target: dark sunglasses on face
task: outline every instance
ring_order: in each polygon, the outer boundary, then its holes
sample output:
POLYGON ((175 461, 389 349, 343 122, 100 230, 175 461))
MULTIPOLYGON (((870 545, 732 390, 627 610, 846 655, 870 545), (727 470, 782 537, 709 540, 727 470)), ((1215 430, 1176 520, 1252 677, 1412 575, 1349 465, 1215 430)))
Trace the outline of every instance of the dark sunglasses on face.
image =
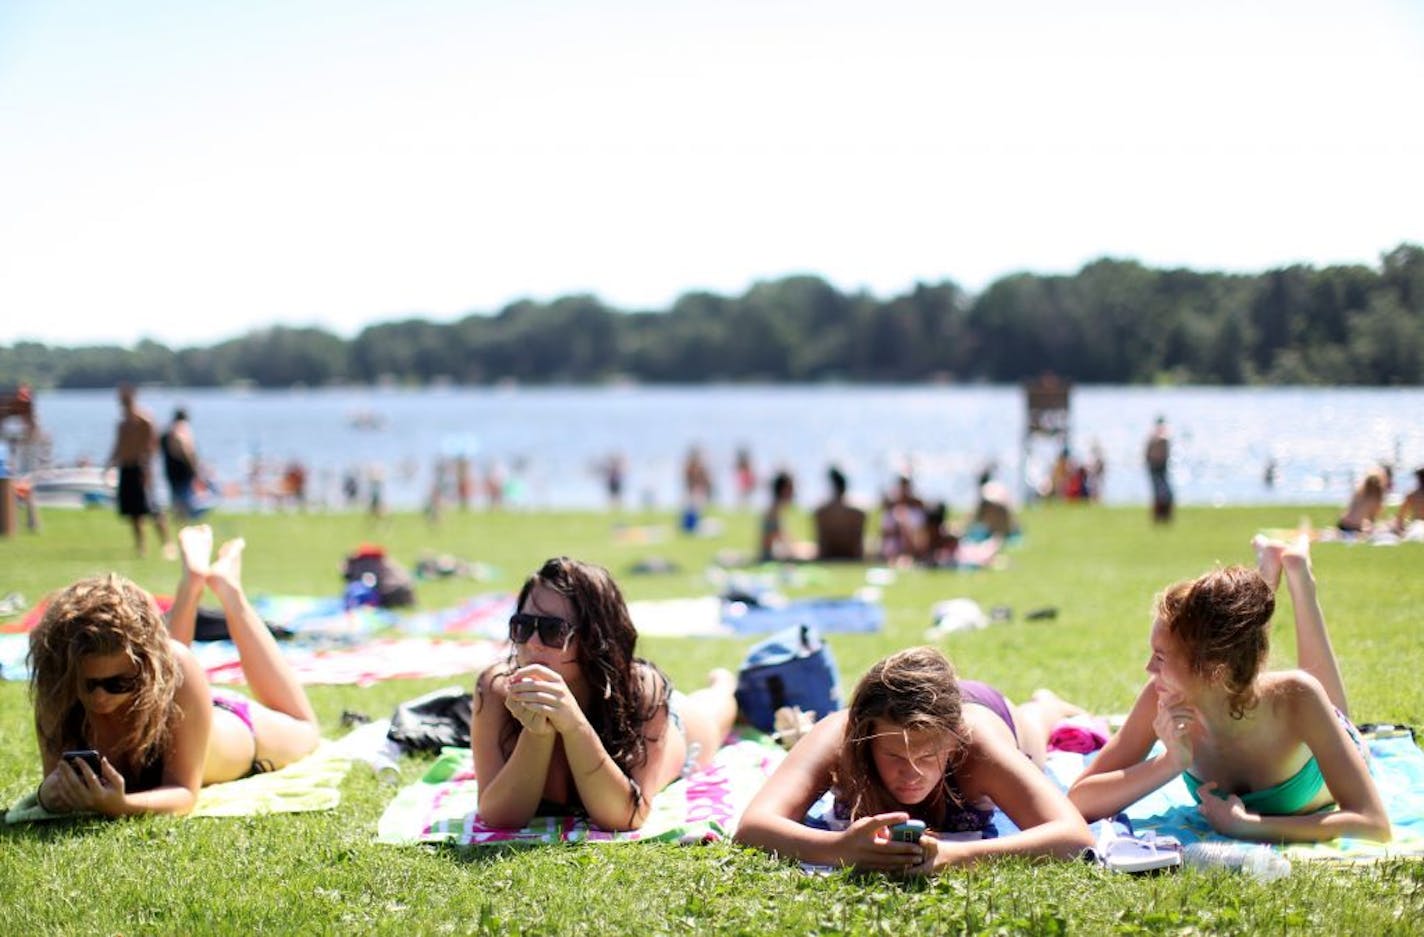
POLYGON ((549 647, 564 647, 575 631, 575 626, 566 619, 555 616, 521 613, 513 614, 509 620, 509 636, 511 641, 517 644, 527 643, 537 630, 542 643, 549 647))
POLYGON ((102 678, 85 678, 84 682, 87 692, 92 693, 100 689, 104 690, 107 694, 116 696, 131 693, 137 688, 139 678, 137 674, 129 674, 127 675, 119 675, 102 678))

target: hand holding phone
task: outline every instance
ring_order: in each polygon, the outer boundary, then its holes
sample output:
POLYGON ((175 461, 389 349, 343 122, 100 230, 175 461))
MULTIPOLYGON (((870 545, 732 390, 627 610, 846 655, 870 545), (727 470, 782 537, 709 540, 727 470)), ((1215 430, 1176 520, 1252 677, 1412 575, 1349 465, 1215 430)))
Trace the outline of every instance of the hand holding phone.
POLYGON ((101 757, 97 751, 91 749, 66 751, 61 755, 62 759, 71 764, 82 761, 87 764, 96 777, 102 778, 101 757))
POLYGON ((889 830, 891 842, 919 843, 922 835, 926 829, 925 821, 911 819, 891 826, 889 830))

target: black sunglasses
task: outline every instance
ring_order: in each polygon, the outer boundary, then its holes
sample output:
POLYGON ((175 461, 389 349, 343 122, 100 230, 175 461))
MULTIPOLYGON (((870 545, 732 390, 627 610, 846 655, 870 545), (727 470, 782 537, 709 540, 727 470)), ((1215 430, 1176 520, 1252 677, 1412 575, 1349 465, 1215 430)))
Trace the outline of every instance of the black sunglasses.
POLYGON ((119 675, 102 678, 87 678, 83 681, 87 690, 90 694, 99 689, 103 689, 107 694, 116 696, 125 695, 132 692, 137 688, 139 680, 138 674, 131 674, 127 675, 119 675))
POLYGON ((565 647, 576 630, 574 624, 558 616, 541 615, 518 612, 512 615, 509 620, 509 636, 511 641, 517 644, 527 643, 537 630, 542 643, 549 647, 565 647))

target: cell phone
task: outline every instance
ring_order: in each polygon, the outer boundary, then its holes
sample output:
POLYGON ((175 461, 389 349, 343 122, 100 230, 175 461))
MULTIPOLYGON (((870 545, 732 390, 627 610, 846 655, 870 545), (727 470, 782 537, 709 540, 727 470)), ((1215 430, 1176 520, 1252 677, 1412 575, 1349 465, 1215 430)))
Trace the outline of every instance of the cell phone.
POLYGON ((922 835, 926 829, 926 822, 915 819, 902 822, 892 825, 889 829, 891 842, 919 843, 922 835))
POLYGON ((67 762, 85 761, 95 775, 102 777, 101 766, 101 756, 96 750, 77 750, 64 752, 61 757, 67 762))

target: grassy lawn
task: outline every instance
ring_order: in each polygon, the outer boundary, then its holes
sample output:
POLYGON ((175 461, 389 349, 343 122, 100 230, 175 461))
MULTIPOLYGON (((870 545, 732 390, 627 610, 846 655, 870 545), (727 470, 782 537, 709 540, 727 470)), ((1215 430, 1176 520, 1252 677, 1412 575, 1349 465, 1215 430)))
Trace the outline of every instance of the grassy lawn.
MULTIPOLYGON (((377 846, 374 825, 392 792, 358 764, 345 782, 341 807, 326 813, 231 819, 84 820, 0 830, 0 934, 275 932, 322 933, 915 933, 1424 933, 1424 862, 1391 862, 1352 872, 1298 864, 1289 878, 1266 885, 1231 875, 1193 873, 1137 879, 1071 863, 1004 862, 916 883, 839 874, 811 878, 790 865, 734 846, 680 847, 648 844, 462 852, 377 846)), ((1334 514, 1328 509, 1241 508, 1184 510, 1170 529, 1150 528, 1145 509, 1053 506, 1032 510, 1008 569, 992 572, 905 571, 883 593, 889 623, 883 634, 830 637, 847 688, 868 664, 890 650, 921 642, 935 601, 961 596, 1014 609, 1014 621, 946 639, 941 645, 966 675, 990 681, 1016 699, 1043 685, 1098 712, 1125 712, 1143 679, 1151 598, 1162 586, 1222 562, 1250 562, 1249 537, 1261 527, 1292 525, 1303 515, 1324 527, 1334 514), (1051 605, 1057 618, 1025 622, 1024 612, 1051 605)), ((614 537, 614 518, 597 512, 449 516, 437 527, 412 514, 377 522, 358 515, 218 517, 216 534, 248 539, 245 575, 250 592, 335 594, 342 556, 364 539, 380 542, 410 566, 423 548, 493 564, 499 575, 488 583, 449 581, 419 584, 421 606, 438 609, 476 591, 513 590, 546 555, 565 553, 609 566, 630 598, 677 597, 707 593, 706 568, 719 549, 751 549, 755 518, 724 514, 724 537, 679 537, 668 515, 628 515, 626 522, 666 528, 660 543, 614 537), (650 555, 673 560, 683 572, 643 577, 627 570, 650 555)), ((1424 547, 1371 548, 1326 544, 1314 552, 1321 597, 1358 721, 1424 722, 1417 630, 1424 592, 1424 547)), ((156 591, 172 592, 178 564, 130 557, 127 531, 108 513, 49 512, 42 533, 0 540, 0 594, 18 590, 32 601, 82 575, 114 569, 156 591)), ((39 767, 25 685, 0 682, 0 798, 9 805, 38 782, 39 767)), ((697 686, 711 666, 736 667, 751 639, 649 639, 639 646, 684 687, 697 686)), ((369 688, 313 687, 310 693, 330 737, 344 708, 384 717, 397 702, 451 681, 395 681, 369 688)), ((864 584, 865 566, 819 568, 804 594, 845 595, 864 584)), ((1273 659, 1282 667, 1294 662, 1288 599, 1282 589, 1273 659)), ((424 763, 407 758, 403 777, 414 780, 424 763)))

